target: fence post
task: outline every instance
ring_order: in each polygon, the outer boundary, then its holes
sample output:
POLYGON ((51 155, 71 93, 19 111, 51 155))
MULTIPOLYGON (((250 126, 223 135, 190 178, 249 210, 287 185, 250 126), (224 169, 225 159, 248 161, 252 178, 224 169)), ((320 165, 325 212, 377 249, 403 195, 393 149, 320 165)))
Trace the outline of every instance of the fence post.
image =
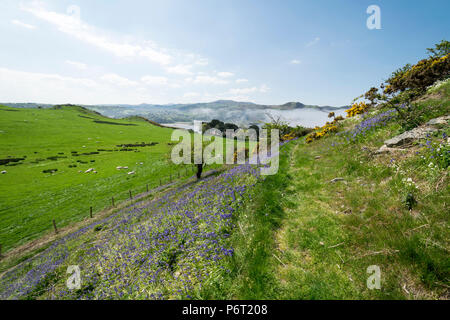
POLYGON ((132 193, 130 189, 129 194, 130 200, 132 200, 132 193))
POLYGON ((93 218, 93 213, 92 215, 93 209, 91 205, 90 210, 90 218, 93 218))
POLYGON ((146 184, 146 190, 148 193, 149 189, 148 184, 146 184))
POLYGON ((160 186, 162 186, 162 182, 160 177, 159 182, 160 182, 160 186))
POLYGON ((55 220, 53 218, 53 224, 56 235, 58 232, 55 220))
POLYGON ((114 207, 115 206, 114 203, 114 197, 112 197, 112 206, 114 207))

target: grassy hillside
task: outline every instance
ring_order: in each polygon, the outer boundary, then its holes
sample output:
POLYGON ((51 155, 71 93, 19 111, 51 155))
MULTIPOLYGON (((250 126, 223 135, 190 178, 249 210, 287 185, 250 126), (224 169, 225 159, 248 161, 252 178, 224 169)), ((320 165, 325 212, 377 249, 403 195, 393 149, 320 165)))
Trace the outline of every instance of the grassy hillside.
POLYGON ((73 106, 47 109, 31 109, 0 107, 0 158, 3 162, 0 169, 8 172, 0 175, 0 242, 3 246, 2 252, 37 237, 52 228, 52 219, 56 220, 59 227, 89 216, 89 206, 93 207, 94 213, 111 205, 111 197, 115 197, 116 202, 128 197, 128 190, 133 190, 133 193, 145 191, 147 183, 151 189, 159 184, 159 178, 166 184, 170 174, 177 177, 180 169, 182 176, 186 176, 185 169, 175 167, 167 156, 171 148, 168 144, 172 130, 155 126, 139 118, 118 120, 106 118, 85 109, 73 106), (122 146, 129 144, 140 144, 145 141, 146 146, 122 146), (117 170, 116 166, 129 166, 124 170, 117 170), (97 172, 84 173, 91 167, 97 172), (131 171, 135 171, 134 175, 127 175, 131 171), (9 161, 16 158, 16 162, 9 161))
POLYGON ((248 165, 242 165, 216 176, 211 176, 198 182, 194 180, 187 184, 179 183, 161 191, 153 193, 110 212, 106 217, 85 225, 77 231, 60 237, 44 250, 3 274, 0 280, 0 298, 43 299, 51 298, 62 299, 167 299, 194 298, 199 287, 213 276, 223 272, 223 262, 233 254, 233 249, 228 240, 233 229, 232 219, 233 213, 248 197, 249 191, 257 180, 259 171, 248 165), (82 277, 82 287, 77 290, 66 290, 66 272, 68 265, 80 265, 82 277))
MULTIPOLYGON (((376 155, 375 151, 388 139, 404 131, 397 116, 382 119, 383 110, 375 110, 361 119, 348 119, 340 125, 339 132, 309 144, 299 140, 287 145, 281 155, 279 172, 261 182, 255 189, 253 198, 237 213, 239 226, 230 240, 236 255, 225 264, 229 272, 213 278, 209 286, 203 286, 201 298, 230 299, 448 299, 450 283, 450 240, 448 236, 449 220, 448 204, 450 197, 448 170, 450 127, 444 126, 434 134, 406 149, 387 154, 376 155), (381 273, 381 290, 369 290, 366 285, 368 277, 367 268, 372 265, 380 266, 381 273), (410 193, 415 202, 410 211, 408 203, 410 193)), ((421 112, 423 123, 434 117, 450 114, 450 86, 448 81, 437 89, 433 89, 414 106, 421 112)))
MULTIPOLYGON (((450 196, 448 170, 449 162, 448 123, 424 139, 415 141, 405 148, 383 153, 376 152, 386 140, 405 131, 404 119, 393 109, 374 108, 363 114, 338 122, 335 130, 308 144, 304 138, 291 140, 281 147, 279 172, 271 176, 260 176, 258 168, 249 165, 231 166, 224 172, 199 181, 180 182, 144 196, 138 200, 124 202, 120 208, 103 212, 100 219, 85 223, 77 231, 62 235, 35 255, 22 258, 22 263, 4 273, 0 280, 0 297, 28 299, 339 299, 448 299, 450 285, 448 200, 450 196), (66 285, 68 265, 80 266, 82 283, 80 289, 68 290, 66 285), (381 273, 381 288, 372 290, 367 287, 367 267, 377 265, 381 273)), ((445 82, 417 101, 412 108, 419 126, 433 118, 450 114, 449 82, 445 82)), ((6 260, 1 269, 12 264, 6 260)))

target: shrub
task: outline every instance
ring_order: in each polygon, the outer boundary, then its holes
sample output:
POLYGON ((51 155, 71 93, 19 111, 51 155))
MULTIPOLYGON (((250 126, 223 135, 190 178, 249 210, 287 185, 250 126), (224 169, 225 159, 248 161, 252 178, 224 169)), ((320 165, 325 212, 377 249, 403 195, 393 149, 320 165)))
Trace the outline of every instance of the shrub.
POLYGON ((354 103, 351 108, 346 110, 347 116, 348 117, 352 117, 359 114, 366 112, 369 107, 365 102, 361 102, 359 103, 354 103))
POLYGON ((319 127, 315 127, 316 131, 311 133, 307 135, 305 139, 306 143, 310 143, 315 140, 319 139, 332 132, 337 132, 338 129, 336 125, 338 121, 341 121, 335 118, 332 122, 326 122, 325 126, 319 127))
POLYGON ((418 63, 412 66, 408 64, 394 72, 386 82, 387 86, 383 89, 385 94, 393 94, 397 92, 402 92, 412 88, 414 94, 419 95, 425 92, 427 87, 439 80, 447 79, 450 75, 450 55, 448 47, 450 46, 450 42, 442 40, 441 43, 436 45, 436 49, 426 49, 433 55, 428 58, 420 60, 418 63))

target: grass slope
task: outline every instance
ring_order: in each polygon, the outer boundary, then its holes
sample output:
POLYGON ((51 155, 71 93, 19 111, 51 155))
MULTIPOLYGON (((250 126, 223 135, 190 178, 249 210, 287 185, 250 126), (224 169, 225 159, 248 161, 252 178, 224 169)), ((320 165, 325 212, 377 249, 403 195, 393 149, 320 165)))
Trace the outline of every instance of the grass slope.
MULTIPOLYGON (((444 126, 439 133, 429 137, 426 145, 417 144, 404 152, 374 156, 374 152, 389 138, 403 131, 394 118, 385 125, 370 130, 353 141, 335 135, 309 144, 299 141, 286 146, 280 160, 280 169, 277 175, 268 177, 258 185, 252 198, 238 215, 238 228, 232 238, 235 254, 227 267, 231 272, 216 277, 202 292, 202 298, 229 299, 448 299, 450 282, 450 240, 448 236, 448 202, 450 197, 448 167, 437 167, 437 157, 443 157, 448 148, 435 153, 446 144, 450 129, 444 126), (367 286, 368 273, 367 268, 372 265, 380 266, 381 273, 381 290, 370 290, 367 286), (418 202, 411 211, 405 204, 408 193, 412 193, 418 202), (342 178, 335 182, 330 181, 336 178, 342 178)), ((433 99, 422 99, 416 107, 421 110, 422 121, 449 113, 448 82, 433 99)), ((340 131, 352 130, 359 120, 349 118, 340 131)))
MULTIPOLYGON (((172 130, 155 126, 140 118, 124 119, 109 119, 80 107, 72 106, 47 109, 29 109, 0 107, 0 159, 23 158, 19 161, 0 166, 7 174, 0 174, 0 242, 3 246, 3 252, 37 237, 52 228, 52 219, 56 220, 59 227, 81 220, 89 215, 89 207, 93 205, 94 213, 111 205, 111 197, 114 196, 116 201, 127 199, 129 189, 134 193, 145 191, 147 183, 151 188, 159 185, 159 179, 166 183, 170 174, 177 175, 181 168, 173 165, 168 156, 171 148, 168 144, 172 130), (154 146, 136 147, 117 147, 123 144, 135 144, 155 142, 154 146), (94 168, 98 173, 83 173, 90 168, 94 168), (128 170, 117 170, 116 166, 128 166, 128 170), (58 169, 53 173, 43 173, 43 170, 58 169), (128 171, 135 171, 136 175, 127 175, 128 171), (126 148, 132 151, 119 151, 126 148)), ((181 175, 186 175, 183 169, 181 175)))
MULTIPOLYGON (((278 174, 261 178, 251 166, 237 166, 218 176, 149 195, 136 202, 124 205, 112 215, 55 242, 38 256, 28 260, 5 274, 0 283, 0 292, 3 297, 40 298, 69 298, 174 299, 183 298, 206 299, 448 299, 450 285, 448 200, 450 196, 448 162, 450 128, 444 125, 434 134, 402 151, 378 155, 374 152, 388 139, 404 131, 396 116, 380 121, 380 110, 374 110, 363 118, 350 118, 340 125, 340 133, 307 144, 302 140, 292 141, 281 148, 278 174), (65 285, 67 265, 80 264, 83 274, 83 287, 77 291, 67 291, 65 285), (367 287, 367 268, 374 265, 381 269, 381 288, 372 290, 367 287), (371 124, 367 130, 354 130, 366 122, 371 124), (416 200, 411 209, 406 205, 411 197, 416 200)), ((426 99, 421 99, 412 111, 419 112, 422 124, 433 117, 449 114, 448 82, 426 99)))

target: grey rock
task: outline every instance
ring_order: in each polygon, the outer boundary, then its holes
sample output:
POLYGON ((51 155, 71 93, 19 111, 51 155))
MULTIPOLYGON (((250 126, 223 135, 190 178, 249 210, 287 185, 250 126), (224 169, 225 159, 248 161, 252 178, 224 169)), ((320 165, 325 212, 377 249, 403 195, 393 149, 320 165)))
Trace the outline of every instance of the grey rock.
POLYGON ((406 151, 405 149, 393 148, 388 147, 385 145, 384 145, 378 149, 374 153, 375 155, 391 153, 392 152, 402 151, 406 151))
POLYGON ((415 140, 422 139, 426 138, 427 134, 438 131, 438 129, 430 127, 418 127, 411 130, 403 133, 384 142, 387 147, 393 147, 404 146, 408 144, 409 144, 415 140))
POLYGON ((450 115, 446 115, 448 116, 437 117, 439 118, 432 119, 425 124, 427 125, 438 125, 443 124, 441 125, 446 125, 450 119, 450 115))

